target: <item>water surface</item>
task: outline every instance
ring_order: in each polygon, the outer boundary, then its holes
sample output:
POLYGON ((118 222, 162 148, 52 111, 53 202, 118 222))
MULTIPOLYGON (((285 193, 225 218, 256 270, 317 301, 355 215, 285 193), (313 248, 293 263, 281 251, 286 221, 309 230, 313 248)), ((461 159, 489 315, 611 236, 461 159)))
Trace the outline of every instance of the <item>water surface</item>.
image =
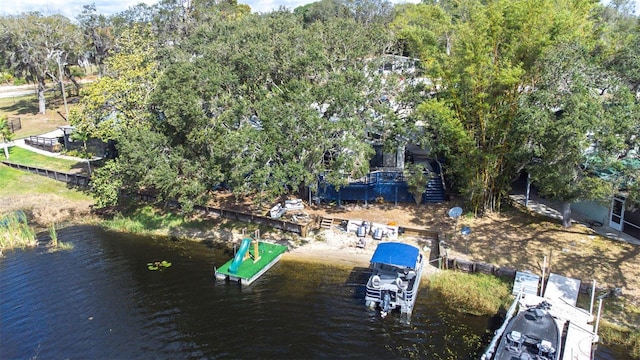
MULTIPOLYGON (((486 329, 496 324, 490 317, 465 316, 448 310, 436 295, 421 288, 410 324, 403 322, 397 313, 382 319, 364 306, 364 283, 368 275, 367 268, 346 269, 283 260, 255 283, 247 287, 214 280, 213 267, 229 260, 233 254, 229 249, 216 248, 200 243, 106 232, 98 227, 80 226, 59 230, 59 241, 73 243, 73 250, 49 253, 44 249, 10 252, 0 262, 0 359, 52 358, 57 359, 132 359, 145 358, 168 359, 335 359, 339 358, 360 359, 477 359, 491 336, 486 329), (162 271, 148 271, 146 263, 168 260, 173 266, 162 271)), ((601 359, 621 358, 605 349, 601 359)))

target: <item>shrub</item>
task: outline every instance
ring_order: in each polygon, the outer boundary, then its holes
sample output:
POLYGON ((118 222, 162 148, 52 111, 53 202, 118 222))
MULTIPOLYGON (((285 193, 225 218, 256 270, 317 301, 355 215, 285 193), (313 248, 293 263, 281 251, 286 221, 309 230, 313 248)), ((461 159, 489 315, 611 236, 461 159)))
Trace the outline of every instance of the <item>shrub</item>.
POLYGON ((14 79, 13 75, 9 73, 5 72, 0 72, 0 81, 4 82, 2 83, 10 84, 14 79))
POLYGON ((85 71, 82 67, 78 66, 70 66, 69 69, 71 76, 74 77, 80 78, 85 76, 86 75, 85 71))

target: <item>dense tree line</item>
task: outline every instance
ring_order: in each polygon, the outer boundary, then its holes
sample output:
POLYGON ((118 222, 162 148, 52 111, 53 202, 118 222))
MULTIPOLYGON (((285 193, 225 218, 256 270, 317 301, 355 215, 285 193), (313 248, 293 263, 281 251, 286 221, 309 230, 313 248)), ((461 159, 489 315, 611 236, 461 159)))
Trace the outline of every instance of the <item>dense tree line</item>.
POLYGON ((640 111, 640 21, 630 10, 630 1, 618 0, 605 7, 593 0, 536 0, 514 1, 446 0, 393 6, 380 0, 324 0, 294 9, 257 14, 235 1, 165 0, 152 6, 142 4, 111 17, 98 14, 94 6, 88 4, 75 23, 58 16, 27 14, 0 18, 2 60, 7 67, 38 82, 56 78, 53 65, 89 63, 99 66, 99 79, 83 90, 83 97, 70 118, 79 133, 117 142, 119 156, 94 173, 94 187, 101 206, 117 203, 119 192, 151 190, 164 199, 177 199, 187 210, 197 203, 206 201, 215 187, 227 186, 239 197, 251 194, 265 200, 316 186, 318 175, 324 174, 330 183, 340 186, 368 172, 374 141, 392 152, 408 143, 419 144, 445 162, 446 179, 477 214, 498 210, 514 179, 525 170, 542 194, 564 202, 609 198, 621 189, 628 191, 628 203, 638 203, 640 111), (380 71, 387 55, 399 55, 419 61, 418 71, 388 73, 380 71))

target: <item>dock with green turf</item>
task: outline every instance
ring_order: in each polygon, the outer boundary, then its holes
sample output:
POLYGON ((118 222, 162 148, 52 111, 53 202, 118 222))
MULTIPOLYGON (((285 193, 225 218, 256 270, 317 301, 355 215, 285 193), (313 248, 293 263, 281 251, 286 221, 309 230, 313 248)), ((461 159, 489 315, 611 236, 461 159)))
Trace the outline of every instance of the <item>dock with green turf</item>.
POLYGON ((250 245, 245 249, 241 246, 235 258, 230 260, 215 271, 216 279, 223 280, 238 281, 243 285, 249 285, 257 279, 279 261, 283 253, 287 250, 287 246, 269 243, 256 240, 246 239, 242 241, 251 241, 250 245), (244 254, 240 253, 244 250, 244 254), (256 250, 258 255, 256 258, 256 250))

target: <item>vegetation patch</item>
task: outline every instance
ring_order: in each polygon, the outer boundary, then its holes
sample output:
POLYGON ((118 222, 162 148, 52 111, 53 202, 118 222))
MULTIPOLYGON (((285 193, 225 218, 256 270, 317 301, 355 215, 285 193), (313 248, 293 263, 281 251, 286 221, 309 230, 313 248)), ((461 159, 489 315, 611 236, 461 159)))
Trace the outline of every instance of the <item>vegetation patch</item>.
POLYGON ((49 251, 54 252, 60 250, 69 250, 73 249, 73 245, 70 243, 62 242, 58 240, 58 237, 55 223, 52 223, 49 228, 50 243, 50 247, 49 251))
POLYGON ((23 165, 64 172, 70 172, 75 169, 82 169, 87 167, 84 164, 79 162, 70 160, 47 156, 15 146, 12 146, 9 151, 10 157, 7 161, 23 165))
POLYGON ((44 230, 52 223, 60 224, 70 221, 77 223, 92 221, 96 218, 90 215, 90 207, 94 200, 90 195, 72 188, 61 182, 20 170, 14 169, 0 164, 0 179, 2 179, 2 186, 0 186, 0 212, 5 212, 21 210, 26 212, 32 225, 36 224, 44 230))
POLYGON ((151 263, 147 263, 147 266, 149 270, 153 271, 166 269, 172 265, 171 263, 166 261, 167 260, 164 260, 160 261, 156 261, 151 263))
POLYGON ((206 227, 203 220, 193 217, 188 216, 157 208, 151 205, 148 205, 137 208, 124 209, 122 212, 116 212, 112 219, 103 221, 103 226, 109 230, 141 234, 169 235, 171 230, 176 228, 199 229, 206 227))
POLYGON ((69 200, 86 201, 92 201, 92 197, 84 192, 73 189, 69 189, 64 183, 45 177, 39 175, 35 175, 21 170, 11 168, 4 165, 0 167, 0 178, 2 178, 2 187, 0 187, 0 196, 7 196, 33 194, 37 196, 44 194, 54 194, 69 200))
POLYGON ((21 211, 14 211, 0 216, 0 254, 5 250, 20 248, 33 247, 37 246, 36 236, 34 231, 28 224, 26 214, 21 211))
POLYGON ((602 320, 599 328, 599 335, 603 344, 614 344, 622 346, 629 350, 629 355, 635 359, 640 359, 640 330, 614 324, 605 320, 602 320))
POLYGON ((506 308, 512 300, 510 289, 510 284, 494 276, 482 274, 471 274, 449 271, 445 271, 432 276, 429 280, 429 286, 431 290, 440 293, 445 302, 449 307, 458 311, 475 315, 494 315, 502 308, 506 308))
POLYGON ((152 235, 173 236, 181 238, 197 238, 202 239, 208 237, 210 230, 234 232, 238 233, 244 231, 248 236, 259 230, 262 235, 273 230, 269 227, 248 223, 223 219, 212 219, 192 214, 187 215, 170 209, 163 209, 153 205, 147 205, 140 207, 131 207, 115 211, 111 219, 107 219, 102 222, 102 226, 108 230, 145 235, 152 235))

